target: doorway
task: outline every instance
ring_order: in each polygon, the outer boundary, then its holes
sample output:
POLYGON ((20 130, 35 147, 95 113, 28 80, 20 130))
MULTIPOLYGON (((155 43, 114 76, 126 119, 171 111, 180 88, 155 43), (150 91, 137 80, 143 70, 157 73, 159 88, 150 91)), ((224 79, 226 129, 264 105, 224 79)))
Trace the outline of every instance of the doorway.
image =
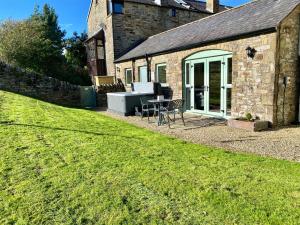
POLYGON ((185 94, 187 102, 186 108, 190 111, 209 115, 219 117, 227 118, 231 116, 231 101, 232 79, 232 53, 214 50, 213 51, 209 51, 198 53, 188 58, 185 62, 185 94))

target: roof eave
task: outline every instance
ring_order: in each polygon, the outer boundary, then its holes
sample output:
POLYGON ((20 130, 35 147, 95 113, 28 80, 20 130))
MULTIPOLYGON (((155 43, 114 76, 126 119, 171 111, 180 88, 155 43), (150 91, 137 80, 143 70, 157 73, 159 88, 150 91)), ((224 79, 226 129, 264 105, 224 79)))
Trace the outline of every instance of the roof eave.
MULTIPOLYGON (((201 42, 198 43, 175 48, 169 50, 163 51, 158 52, 150 54, 148 52, 148 56, 155 56, 164 54, 173 53, 179 51, 186 50, 198 47, 202 47, 206 45, 221 42, 243 38, 259 35, 264 34, 273 33, 277 31, 277 27, 270 27, 272 28, 268 28, 253 32, 250 32, 237 35, 230 36, 209 41, 201 42)), ((138 56, 126 59, 120 59, 123 57, 121 57, 113 62, 117 63, 120 63, 135 60, 144 58, 144 55, 140 55, 142 56, 138 56)))

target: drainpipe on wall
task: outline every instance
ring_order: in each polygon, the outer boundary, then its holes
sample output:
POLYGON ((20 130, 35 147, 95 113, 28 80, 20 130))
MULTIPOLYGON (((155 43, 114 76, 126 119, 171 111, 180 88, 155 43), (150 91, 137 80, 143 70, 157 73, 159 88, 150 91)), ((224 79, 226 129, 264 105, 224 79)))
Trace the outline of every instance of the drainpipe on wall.
POLYGON ((279 121, 278 115, 279 107, 278 103, 279 91, 279 75, 280 69, 279 62, 279 58, 280 50, 279 52, 280 40, 280 24, 281 26, 280 22, 277 28, 276 41, 276 45, 275 64, 275 75, 274 88, 274 92, 273 96, 274 100, 273 99, 273 104, 275 108, 273 118, 273 122, 272 126, 274 126, 274 124, 278 125, 279 121))
MULTIPOLYGON (((298 90, 298 105, 297 103, 298 107, 297 109, 298 111, 298 116, 297 123, 300 124, 300 53, 299 51, 298 64, 298 75, 297 84, 298 88, 297 86, 298 90)), ((300 50, 300 45, 299 48, 300 50)))
POLYGON ((133 82, 136 82, 135 69, 135 61, 133 58, 132 63, 132 70, 133 82))
POLYGON ((300 124, 300 95, 299 93, 299 98, 298 103, 299 101, 298 108, 298 124, 300 124))
MULTIPOLYGON (((298 86, 298 98, 299 96, 298 101, 298 121, 296 122, 300 123, 300 27, 297 29, 299 29, 298 40, 299 38, 298 45, 298 80, 297 78, 298 86)), ((299 25, 300 23, 300 15, 299 17, 299 25)))
POLYGON ((146 53, 145 57, 147 68, 147 72, 148 82, 151 81, 151 60, 149 58, 148 54, 146 53))
POLYGON ((114 62, 115 69, 114 78, 116 84, 117 82, 117 73, 119 73, 118 70, 118 68, 116 64, 114 62))

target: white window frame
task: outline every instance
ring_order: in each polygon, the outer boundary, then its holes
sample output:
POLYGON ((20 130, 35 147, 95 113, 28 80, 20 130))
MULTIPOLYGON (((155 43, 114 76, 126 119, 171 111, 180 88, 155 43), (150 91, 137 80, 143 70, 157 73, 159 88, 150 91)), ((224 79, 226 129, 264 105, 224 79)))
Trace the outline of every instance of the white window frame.
POLYGON ((167 81, 167 64, 165 63, 158 63, 160 64, 156 64, 155 67, 155 81, 158 82, 159 82, 158 69, 160 67, 164 67, 162 66, 166 67, 166 83, 160 83, 165 85, 168 84, 167 81))
POLYGON ((132 68, 126 68, 125 71, 125 85, 127 86, 131 86, 131 82, 129 85, 127 82, 127 72, 130 71, 131 71, 131 79, 133 83, 133 72, 132 68))

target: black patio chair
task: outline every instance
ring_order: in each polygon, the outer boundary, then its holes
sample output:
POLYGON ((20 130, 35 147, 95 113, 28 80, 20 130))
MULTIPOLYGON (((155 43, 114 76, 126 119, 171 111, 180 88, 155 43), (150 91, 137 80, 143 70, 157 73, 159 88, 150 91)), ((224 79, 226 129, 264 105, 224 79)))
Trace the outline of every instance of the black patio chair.
POLYGON ((176 121, 176 114, 178 114, 181 116, 181 120, 182 120, 184 126, 185 126, 185 122, 183 114, 183 110, 184 100, 180 99, 176 99, 178 100, 173 100, 168 103, 167 107, 165 107, 161 112, 161 116, 165 119, 163 120, 167 120, 169 128, 171 127, 170 121, 171 123, 171 121, 175 123, 176 121), (173 115, 173 118, 169 117, 173 115))
POLYGON ((148 123, 150 120, 150 113, 154 113, 153 114, 155 117, 155 112, 156 110, 153 104, 149 103, 148 100, 152 99, 148 97, 142 97, 140 98, 141 106, 141 119, 143 119, 145 114, 145 112, 148 118, 148 123))

